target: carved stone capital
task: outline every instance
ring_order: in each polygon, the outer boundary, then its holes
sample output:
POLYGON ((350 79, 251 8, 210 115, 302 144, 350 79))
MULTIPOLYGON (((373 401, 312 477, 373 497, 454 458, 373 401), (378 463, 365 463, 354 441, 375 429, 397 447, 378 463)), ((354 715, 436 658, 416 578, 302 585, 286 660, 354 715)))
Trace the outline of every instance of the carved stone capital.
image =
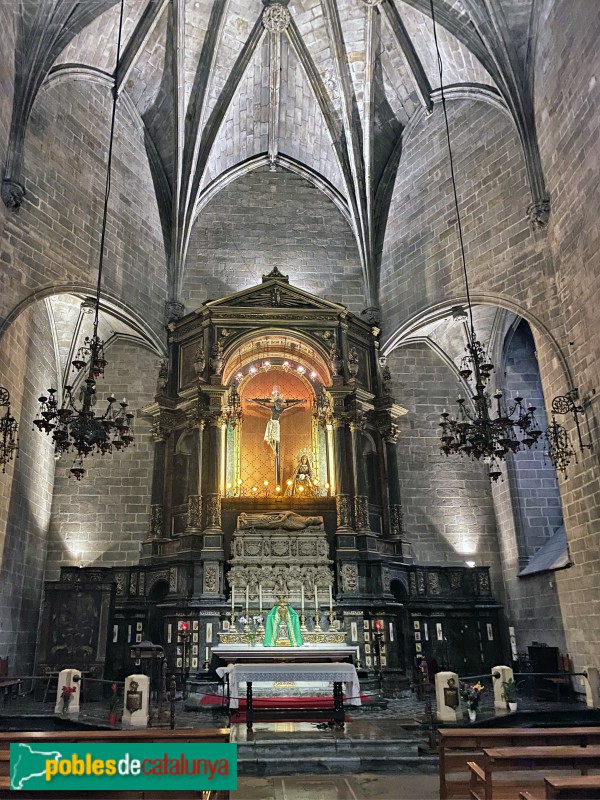
POLYGON ((167 301, 165 305, 166 305, 166 316, 168 322, 176 322, 184 316, 185 311, 185 307, 183 303, 178 301, 167 301))
POLYGON ((528 207, 527 211, 530 222, 534 230, 538 229, 542 229, 546 227, 548 223, 551 210, 551 202, 549 197, 533 203, 528 207))
POLYGON ((341 494, 336 496, 337 525, 338 529, 347 529, 352 527, 352 500, 351 495, 341 494))
POLYGON ((147 538, 150 540, 159 538, 163 538, 164 534, 163 527, 163 508, 161 504, 152 504, 150 511, 150 518, 147 538))
POLYGON ((268 4, 263 12, 262 19, 263 26, 271 33, 281 33, 286 30, 290 23, 290 13, 286 6, 281 2, 272 2, 268 4))
MULTIPOLYGON (((379 327, 381 319, 380 308, 375 306, 365 308, 360 314, 363 319, 368 324, 373 327, 379 327)), ((377 0, 377 2, 367 3, 365 4, 369 5, 379 5, 383 0, 377 0)))
POLYGON ((24 199, 26 193, 23 185, 17 181, 10 178, 3 178, 1 185, 1 193, 2 199, 8 209, 16 211, 20 208, 24 199))

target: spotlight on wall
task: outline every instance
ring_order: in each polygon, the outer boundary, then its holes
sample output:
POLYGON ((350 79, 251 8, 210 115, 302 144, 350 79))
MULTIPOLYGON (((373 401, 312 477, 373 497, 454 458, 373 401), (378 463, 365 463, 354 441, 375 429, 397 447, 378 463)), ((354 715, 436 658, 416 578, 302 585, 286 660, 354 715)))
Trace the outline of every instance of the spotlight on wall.
POLYGON ((465 565, 469 568, 473 568, 476 566, 476 562, 471 560, 467 561, 465 561, 465 565))

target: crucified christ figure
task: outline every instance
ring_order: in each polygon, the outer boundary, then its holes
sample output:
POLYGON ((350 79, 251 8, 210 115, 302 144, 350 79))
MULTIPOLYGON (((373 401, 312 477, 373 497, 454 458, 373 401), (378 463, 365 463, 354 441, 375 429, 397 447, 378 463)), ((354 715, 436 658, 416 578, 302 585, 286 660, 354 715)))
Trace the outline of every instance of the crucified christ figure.
POLYGON ((283 396, 279 387, 274 385, 271 398, 250 398, 249 401, 258 405, 270 411, 271 415, 266 428, 264 437, 264 441, 268 443, 272 449, 275 455, 275 476, 276 484, 280 486, 280 443, 281 439, 280 426, 280 419, 283 413, 295 406, 303 403, 303 399, 294 399, 286 400, 283 396))

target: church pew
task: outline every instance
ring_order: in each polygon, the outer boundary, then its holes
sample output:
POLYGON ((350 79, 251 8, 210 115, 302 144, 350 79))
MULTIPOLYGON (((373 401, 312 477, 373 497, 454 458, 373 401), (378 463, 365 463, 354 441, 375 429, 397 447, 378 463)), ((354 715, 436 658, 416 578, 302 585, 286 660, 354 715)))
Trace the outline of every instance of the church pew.
POLYGON ((517 729, 495 728, 486 728, 442 729, 438 731, 439 741, 440 800, 451 798, 470 798, 468 761, 483 767, 483 748, 488 747, 569 745, 579 746, 600 745, 600 727, 578 727, 576 728, 523 728, 517 729))
POLYGON ((546 800, 600 800, 600 775, 575 775, 571 776, 548 776, 544 778, 546 800))
MULTIPOLYGON (((64 793, 51 791, 35 792, 20 791, 17 793, 9 791, 10 779, 9 764, 10 744, 20 742, 42 745, 46 743, 170 743, 230 743, 230 731, 227 727, 218 729, 182 729, 174 730, 156 729, 89 731, 31 732, 0 732, 0 800, 11 800, 14 796, 27 800, 53 798, 64 800, 64 793)), ((228 791, 198 791, 188 792, 140 791, 114 792, 110 791, 110 800, 151 800, 170 797, 179 800, 227 800, 230 796, 228 791)), ((98 797, 98 792, 69 791, 69 800, 91 800, 98 797)))

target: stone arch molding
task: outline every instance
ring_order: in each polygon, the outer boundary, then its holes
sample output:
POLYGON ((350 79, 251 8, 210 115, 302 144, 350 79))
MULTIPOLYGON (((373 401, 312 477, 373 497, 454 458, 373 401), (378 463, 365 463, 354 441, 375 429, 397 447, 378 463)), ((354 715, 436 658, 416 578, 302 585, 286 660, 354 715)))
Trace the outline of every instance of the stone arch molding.
MULTIPOLYGON (((100 308, 110 317, 126 325, 134 331, 134 337, 141 344, 147 347, 159 357, 166 357, 166 347, 142 316, 120 299, 108 293, 104 293, 100 302, 100 308)), ((64 284, 43 289, 32 293, 22 300, 10 313, 0 325, 0 341, 20 315, 30 306, 59 295, 69 295, 81 300, 95 295, 95 287, 79 284, 64 284)))
MULTIPOLYGON (((492 306, 506 310, 527 321, 532 329, 548 346, 557 359, 567 391, 574 388, 573 377, 566 356, 556 338, 542 321, 528 309, 524 308, 514 301, 495 295, 484 295, 472 294, 471 299, 473 306, 481 305, 492 306)), ((466 306, 466 297, 459 297, 451 301, 436 304, 415 314, 393 332, 384 342, 381 349, 383 356, 387 357, 396 349, 409 342, 422 341, 427 337, 422 337, 422 331, 427 325, 447 319, 452 316, 452 308, 456 306, 466 306)), ((444 361, 458 374, 456 365, 443 356, 444 361)), ((434 350, 440 355, 442 351, 434 346, 434 350)))

